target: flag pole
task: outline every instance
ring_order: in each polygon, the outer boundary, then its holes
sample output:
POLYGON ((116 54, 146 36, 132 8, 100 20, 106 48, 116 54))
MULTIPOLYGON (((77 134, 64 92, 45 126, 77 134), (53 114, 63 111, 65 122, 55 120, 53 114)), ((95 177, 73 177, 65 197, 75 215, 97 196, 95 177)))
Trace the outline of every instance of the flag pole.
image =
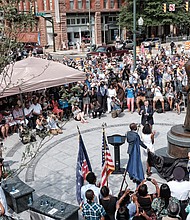
POLYGON ((121 193, 124 183, 125 182, 128 187, 128 183, 126 182, 127 168, 127 166, 123 175, 123 179, 121 184, 120 191, 121 193))
MULTIPOLYGON (((107 124, 103 122, 102 126, 104 138, 104 144, 103 142, 104 146, 104 154, 106 153, 105 144, 105 140, 106 142, 105 137, 106 139, 105 134, 105 128, 107 125, 107 124)), ((106 184, 108 188, 108 177, 107 170, 106 168, 106 174, 107 184, 106 184)))

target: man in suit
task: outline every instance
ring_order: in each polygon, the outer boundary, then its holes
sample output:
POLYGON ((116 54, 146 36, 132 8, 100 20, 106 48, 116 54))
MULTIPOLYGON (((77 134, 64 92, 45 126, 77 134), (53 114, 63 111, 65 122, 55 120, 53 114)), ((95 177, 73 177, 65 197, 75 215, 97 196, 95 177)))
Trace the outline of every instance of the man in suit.
POLYGON ((147 149, 147 146, 142 142, 138 133, 137 132, 137 124, 133 123, 131 123, 129 127, 130 127, 130 131, 128 131, 126 135, 127 141, 129 143, 127 152, 129 155, 129 160, 127 166, 127 172, 129 173, 129 177, 134 180, 138 182, 141 182, 144 178, 144 176, 142 164, 140 150, 140 146, 141 146, 146 149, 147 149))
POLYGON ((144 103, 143 107, 142 105, 139 113, 141 115, 142 115, 141 119, 141 123, 143 126, 147 123, 150 123, 148 124, 152 125, 154 124, 153 115, 153 109, 151 105, 150 107, 148 100, 145 100, 144 103))

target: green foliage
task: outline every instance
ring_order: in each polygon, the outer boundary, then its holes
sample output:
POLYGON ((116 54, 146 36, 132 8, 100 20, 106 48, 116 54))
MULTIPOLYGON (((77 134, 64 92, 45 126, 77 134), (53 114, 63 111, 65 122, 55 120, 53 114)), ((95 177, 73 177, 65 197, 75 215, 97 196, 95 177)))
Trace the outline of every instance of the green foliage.
POLYGON ((3 15, 3 19, 1 20, 0 27, 0 55, 1 53, 0 60, 0 73, 1 73, 5 66, 9 64, 10 62, 14 62, 16 59, 18 51, 21 51, 23 45, 19 42, 17 40, 19 32, 20 33, 24 32, 31 31, 31 27, 36 23, 35 19, 31 12, 22 12, 18 11, 18 4, 20 0, 16 1, 17 0, 11 0, 7 1, 5 0, 1 0, 0 3, 0 11, 1 11, 3 15))
MULTIPOLYGON (((181 0, 169 0, 165 1, 155 0, 154 1, 150 0, 136 0, 136 6, 137 10, 136 19, 138 20, 141 15, 144 21, 143 27, 147 27, 151 26, 170 25, 170 24, 177 25, 185 25, 189 27, 190 25, 190 12, 186 12, 185 9, 185 1, 181 0), (169 4, 175 4, 175 8, 176 8, 175 12, 169 12, 169 4), (166 14, 163 10, 163 3, 167 3, 167 11, 166 14)), ((128 30, 132 30, 133 24, 133 0, 127 0, 126 5, 123 6, 120 13, 120 24, 122 27, 126 27, 128 30)))

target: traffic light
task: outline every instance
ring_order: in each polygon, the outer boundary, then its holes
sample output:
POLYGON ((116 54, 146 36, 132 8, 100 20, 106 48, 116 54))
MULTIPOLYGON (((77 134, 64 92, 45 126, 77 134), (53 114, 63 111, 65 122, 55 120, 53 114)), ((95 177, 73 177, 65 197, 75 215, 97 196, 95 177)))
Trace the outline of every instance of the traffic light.
POLYGON ((185 3, 185 9, 188 13, 189 9, 189 2, 187 0, 185 3))
POLYGON ((167 10, 166 3, 163 3, 163 11, 165 14, 167 10))

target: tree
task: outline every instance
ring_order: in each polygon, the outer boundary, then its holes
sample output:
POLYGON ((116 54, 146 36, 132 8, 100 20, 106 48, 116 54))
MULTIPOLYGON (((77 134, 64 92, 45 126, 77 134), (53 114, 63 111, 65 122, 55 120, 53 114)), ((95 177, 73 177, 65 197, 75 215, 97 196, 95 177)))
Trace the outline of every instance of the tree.
MULTIPOLYGON (((150 27, 173 24, 175 26, 179 26, 179 27, 183 24, 184 26, 189 27, 190 25, 190 13, 186 12, 185 7, 185 1, 183 0, 175 0, 167 1, 153 0, 155 1, 149 0, 136 0, 137 16, 136 15, 137 21, 141 15, 144 21, 144 27, 150 27), (175 11, 170 13, 169 8, 169 4, 175 4, 175 11), (163 3, 166 3, 167 10, 165 13, 163 10, 163 3)), ((120 14, 120 24, 122 27, 126 27, 128 30, 132 30, 133 24, 133 0, 128 0, 124 6, 122 8, 120 14)))
POLYGON ((1 14, 0 27, 0 51, 1 55, 0 60, 0 74, 4 68, 11 62, 14 62, 17 58, 18 52, 22 50, 22 46, 23 46, 18 40, 19 33, 31 31, 36 24, 34 15, 33 15, 31 11, 20 11, 19 12, 18 7, 20 0, 0 0, 0 10, 1 14))

